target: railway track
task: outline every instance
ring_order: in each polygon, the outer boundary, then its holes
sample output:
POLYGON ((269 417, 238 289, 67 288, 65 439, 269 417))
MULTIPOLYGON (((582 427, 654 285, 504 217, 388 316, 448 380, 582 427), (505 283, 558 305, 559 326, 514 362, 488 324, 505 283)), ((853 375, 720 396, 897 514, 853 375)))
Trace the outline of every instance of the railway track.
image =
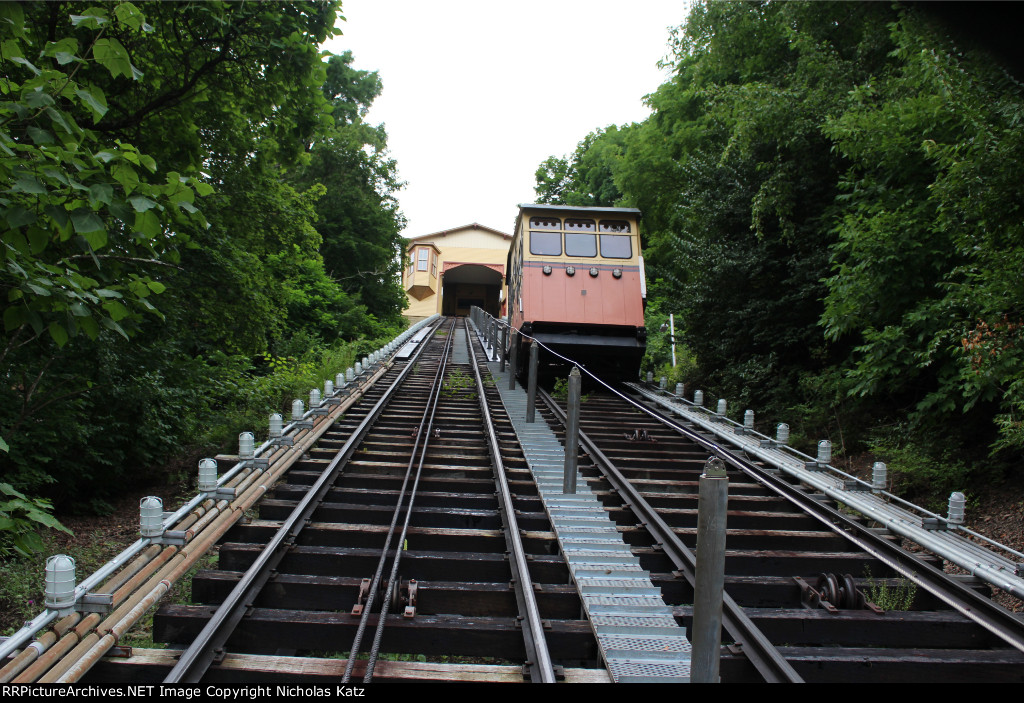
MULTIPOLYGON (((579 497, 562 496, 545 457, 555 437, 564 440, 560 403, 542 391, 537 424, 524 426, 516 394, 463 321, 448 321, 431 332, 414 357, 399 353, 373 386, 328 426, 318 427, 319 441, 301 451, 247 520, 237 523, 219 539, 218 568, 200 571, 192 578, 192 604, 162 606, 154 618, 154 638, 167 649, 118 650, 85 669, 84 682, 333 683, 340 681, 584 681, 685 680, 686 646, 681 634, 692 621, 697 482, 714 442, 680 420, 638 409, 611 395, 594 394, 582 405, 579 497)), ((722 681, 1018 681, 1024 678, 1024 624, 989 600, 988 588, 975 579, 943 575, 938 558, 902 550, 898 540, 829 501, 742 457, 730 455, 722 681)))
MULTIPOLYGON (((726 610, 723 641, 741 643, 728 646, 720 667, 723 682, 798 681, 816 682, 1019 681, 1024 677, 1024 622, 990 600, 991 589, 976 579, 945 574, 937 557, 903 550, 896 539, 819 494, 815 495, 736 455, 729 462, 729 502, 726 562, 726 610), (740 607, 730 616, 729 600, 740 607)), ((597 491, 682 622, 692 621, 693 548, 696 536, 697 482, 714 440, 652 409, 646 414, 609 394, 595 394, 581 408, 581 472, 597 491)), ((564 421, 564 411, 550 395, 542 393, 547 417, 555 425, 564 421)))
POLYGON ((500 412, 483 413, 480 401, 494 403, 495 392, 485 371, 478 381, 475 355, 467 353, 465 329, 451 321, 435 333, 418 358, 397 362, 362 400, 337 422, 260 504, 258 517, 231 529, 219 547, 219 569, 199 572, 192 580, 194 605, 163 606, 155 618, 154 639, 167 643, 170 650, 138 652, 123 660, 108 659, 90 673, 92 680, 327 683, 339 681, 491 680, 504 681, 603 681, 609 677, 598 665, 594 638, 555 545, 549 523, 536 498, 536 489, 507 422, 500 412), (271 565, 265 546, 283 533, 282 549, 271 565), (257 589, 238 586, 260 582, 257 589))

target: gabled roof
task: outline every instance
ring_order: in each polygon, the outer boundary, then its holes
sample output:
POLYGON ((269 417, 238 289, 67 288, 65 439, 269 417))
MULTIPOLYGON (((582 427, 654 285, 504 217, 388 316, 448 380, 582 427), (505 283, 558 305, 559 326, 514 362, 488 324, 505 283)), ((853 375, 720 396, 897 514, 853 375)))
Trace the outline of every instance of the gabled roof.
POLYGON ((415 242, 427 239, 434 238, 464 230, 473 229, 483 230, 500 236, 506 239, 511 239, 512 235, 500 231, 477 223, 469 224, 432 233, 409 238, 408 241, 415 242))

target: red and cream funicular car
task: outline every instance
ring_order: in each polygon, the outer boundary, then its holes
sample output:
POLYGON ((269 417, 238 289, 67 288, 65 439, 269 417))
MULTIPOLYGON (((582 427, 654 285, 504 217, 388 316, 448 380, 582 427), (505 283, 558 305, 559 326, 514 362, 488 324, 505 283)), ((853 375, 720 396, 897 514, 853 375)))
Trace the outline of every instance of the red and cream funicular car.
MULTIPOLYGON (((638 229, 641 212, 634 208, 576 207, 521 203, 508 258, 507 275, 509 321, 515 327, 558 354, 580 363, 598 376, 622 379, 635 379, 645 349, 644 304, 646 289, 638 229)), ((526 368, 529 340, 521 339, 518 360, 520 371, 526 368)), ((541 349, 542 367, 566 363, 541 349)))

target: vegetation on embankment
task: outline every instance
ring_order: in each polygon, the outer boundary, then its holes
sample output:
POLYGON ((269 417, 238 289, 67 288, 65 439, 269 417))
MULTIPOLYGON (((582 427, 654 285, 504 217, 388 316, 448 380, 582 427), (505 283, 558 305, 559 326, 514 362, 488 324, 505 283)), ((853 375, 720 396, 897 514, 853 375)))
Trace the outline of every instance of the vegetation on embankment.
MULTIPOLYGON (((537 171, 537 193, 541 202, 641 207, 649 290, 647 368, 704 389, 707 398, 728 397, 732 412, 753 408, 763 429, 785 420, 805 445, 826 437, 846 456, 868 452, 890 463, 900 487, 933 501, 980 478, 994 479, 1019 464, 1024 448, 1024 221, 1020 204, 1024 170, 1024 95, 1021 78, 929 4, 786 2, 703 2, 694 4, 685 25, 671 33, 671 78, 647 99, 654 112, 645 122, 599 129, 582 140, 572 156, 548 158, 537 171), (658 329, 674 312, 681 364, 670 369, 667 333, 658 329)), ((998 7, 989 6, 989 21, 998 22, 998 7)))

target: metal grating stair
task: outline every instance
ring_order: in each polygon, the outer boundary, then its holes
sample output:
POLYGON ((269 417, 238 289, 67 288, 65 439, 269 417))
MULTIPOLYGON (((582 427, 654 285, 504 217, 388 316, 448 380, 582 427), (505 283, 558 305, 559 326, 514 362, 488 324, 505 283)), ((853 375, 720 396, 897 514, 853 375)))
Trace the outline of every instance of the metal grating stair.
POLYGON ((499 363, 491 362, 488 366, 521 444, 528 464, 538 484, 541 497, 597 638, 607 668, 616 682, 689 682, 691 646, 683 629, 676 624, 672 611, 626 544, 603 506, 584 481, 578 481, 576 495, 562 494, 564 448, 539 414, 535 423, 525 423, 527 395, 518 384, 515 391, 508 391, 508 372, 499 372, 499 363))

